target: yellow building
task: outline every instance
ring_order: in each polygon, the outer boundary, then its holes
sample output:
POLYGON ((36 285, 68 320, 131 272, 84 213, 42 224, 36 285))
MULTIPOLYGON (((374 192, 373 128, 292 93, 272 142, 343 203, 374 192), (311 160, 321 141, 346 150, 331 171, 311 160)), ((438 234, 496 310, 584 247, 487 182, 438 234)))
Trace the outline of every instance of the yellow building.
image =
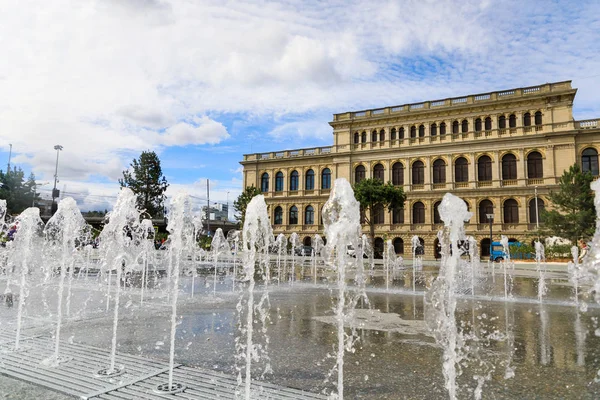
POLYGON ((268 205, 274 233, 289 235, 295 231, 307 245, 315 233, 322 234, 321 209, 327 200, 334 180, 343 177, 353 183, 366 177, 375 177, 402 187, 407 195, 404 209, 376 213, 375 246, 382 249, 384 241, 391 238, 397 253, 411 253, 411 237, 418 236, 424 245, 426 258, 437 257, 437 232, 441 225, 436 207, 445 193, 450 192, 464 199, 474 216, 466 226, 466 233, 473 236, 481 246, 482 257, 489 254, 490 221, 494 240, 499 240, 501 234, 517 240, 531 240, 531 233, 536 231, 536 197, 538 211, 548 204, 547 193, 558 188, 557 182, 565 170, 575 163, 598 176, 598 151, 600 147, 600 119, 580 121, 573 120, 572 108, 576 91, 569 80, 536 86, 353 112, 333 114, 333 146, 244 155, 244 187, 253 185, 261 189, 268 205), (493 214, 493 220, 488 220, 488 214, 493 214))

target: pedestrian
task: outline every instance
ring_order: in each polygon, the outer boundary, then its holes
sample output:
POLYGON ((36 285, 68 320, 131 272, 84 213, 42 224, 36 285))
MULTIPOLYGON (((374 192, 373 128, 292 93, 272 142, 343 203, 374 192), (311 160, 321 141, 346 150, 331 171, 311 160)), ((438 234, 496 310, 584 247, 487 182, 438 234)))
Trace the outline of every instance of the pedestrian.
POLYGON ((580 239, 579 243, 581 248, 580 253, 578 259, 579 262, 582 262, 587 254, 589 250, 589 247, 587 243, 582 239, 580 239))

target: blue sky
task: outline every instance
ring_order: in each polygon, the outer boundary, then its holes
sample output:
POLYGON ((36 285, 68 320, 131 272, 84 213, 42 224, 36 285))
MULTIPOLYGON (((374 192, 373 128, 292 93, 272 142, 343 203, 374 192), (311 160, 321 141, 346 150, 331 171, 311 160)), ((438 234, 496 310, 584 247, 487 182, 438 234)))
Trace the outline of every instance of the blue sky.
MULTIPOLYGON (((169 197, 184 189, 199 200, 206 197, 206 179, 211 181, 211 200, 232 202, 243 189, 240 161, 245 153, 331 145, 333 134, 328 124, 334 113, 422 101, 571 79, 579 90, 574 109, 575 119, 600 118, 600 1, 502 1, 480 0, 444 1, 267 1, 57 0, 50 2, 7 0, 0 18, 0 158, 8 161, 9 142, 13 145, 12 164, 35 173, 38 183, 52 182, 56 153, 52 146, 61 144, 58 187, 75 198, 83 210, 112 208, 122 172, 144 149, 157 152, 170 185, 169 197)), ((47 194, 52 185, 42 185, 42 194, 47 194)))

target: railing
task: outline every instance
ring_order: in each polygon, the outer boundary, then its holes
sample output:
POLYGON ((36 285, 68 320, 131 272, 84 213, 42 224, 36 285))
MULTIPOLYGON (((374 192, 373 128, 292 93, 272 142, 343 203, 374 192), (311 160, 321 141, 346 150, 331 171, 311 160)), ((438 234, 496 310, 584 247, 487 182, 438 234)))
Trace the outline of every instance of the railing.
POLYGON ((481 95, 476 95, 474 98, 475 101, 488 100, 492 97, 491 96, 490 94, 485 94, 481 95))
POLYGON ((433 185, 433 189, 435 190, 442 189, 446 189, 446 183, 434 183, 433 185))
POLYGON ((412 190, 423 190, 424 188, 424 184, 413 184, 412 186, 412 190))
POLYGON ((492 185, 492 181, 490 180, 488 181, 477 181, 477 187, 491 187, 492 185))
POLYGON ((452 99, 451 103, 454 104, 466 103, 467 101, 467 97, 461 97, 463 98, 458 98, 452 99))
POLYGON ((517 179, 504 179, 506 180, 502 180, 501 183, 502 186, 516 186, 518 182, 517 179))
POLYGON ((586 120, 578 121, 577 123, 577 127, 581 129, 587 129, 594 128, 598 127, 599 123, 599 120, 597 119, 594 119, 590 120, 586 120))
POLYGON ((375 115, 384 114, 385 110, 386 109, 376 109, 371 111, 371 115, 375 115))
POLYGON ((455 188, 468 188, 469 186, 469 182, 455 182, 455 188))
POLYGON ((507 96, 511 96, 515 94, 516 93, 515 90, 509 90, 507 91, 499 92, 498 95, 500 97, 507 96))
POLYGON ((539 185, 543 184, 543 178, 530 178, 528 179, 527 180, 527 184, 530 185, 539 185))
POLYGON ((416 104, 411 104, 410 106, 410 110, 417 109, 422 109, 424 107, 424 103, 420 103, 416 104))
POLYGON ((445 105, 447 103, 443 100, 439 100, 441 101, 435 101, 431 102, 430 106, 431 105, 433 107, 445 105))

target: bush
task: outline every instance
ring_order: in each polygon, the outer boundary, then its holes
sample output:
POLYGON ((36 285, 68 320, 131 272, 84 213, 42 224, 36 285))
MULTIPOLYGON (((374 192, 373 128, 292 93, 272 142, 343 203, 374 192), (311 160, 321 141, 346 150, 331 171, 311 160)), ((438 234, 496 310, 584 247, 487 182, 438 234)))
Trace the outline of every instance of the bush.
POLYGON ((562 244, 564 245, 557 245, 547 246, 545 249, 545 255, 547 260, 567 259, 571 259, 572 257, 571 249, 572 245, 568 245, 562 244))

